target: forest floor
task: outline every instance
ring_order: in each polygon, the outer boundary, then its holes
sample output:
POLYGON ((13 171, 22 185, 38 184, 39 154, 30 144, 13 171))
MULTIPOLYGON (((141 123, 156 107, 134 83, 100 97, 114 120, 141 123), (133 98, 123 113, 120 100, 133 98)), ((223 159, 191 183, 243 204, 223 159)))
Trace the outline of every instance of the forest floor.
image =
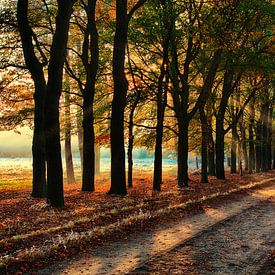
MULTIPOLYGON (((0 249, 0 272, 11 274, 20 274, 35 271, 57 262, 65 261, 75 255, 88 253, 97 248, 105 247, 117 241, 126 240, 131 237, 149 233, 158 226, 165 225, 196 215, 208 214, 212 223, 205 223, 206 227, 228 217, 231 207, 227 209, 215 210, 218 206, 225 207, 228 203, 249 195, 257 189, 267 188, 274 186, 275 172, 261 173, 243 176, 226 174, 227 179, 223 181, 211 178, 209 184, 201 184, 198 175, 192 175, 189 188, 178 190, 176 183, 176 179, 167 172, 162 187, 162 192, 158 193, 152 192, 152 181, 150 173, 141 171, 134 177, 134 187, 129 191, 128 195, 123 197, 106 195, 109 185, 108 174, 104 174, 97 178, 95 193, 86 193, 80 192, 80 184, 65 185, 65 199, 66 207, 62 209, 54 209, 46 205, 45 200, 30 198, 31 182, 29 173, 8 172, 1 175, 0 182, 0 196, 1 204, 0 215, 1 219, 0 228, 1 232, 0 249)), ((136 263, 127 272, 133 269, 159 251, 148 247, 153 254, 140 253, 147 256, 143 259, 139 257, 132 259, 131 254, 126 262, 136 263)), ((181 237, 174 242, 169 238, 165 238, 170 247, 164 246, 166 251, 182 241, 182 233, 181 237)), ((109 261, 103 266, 108 266, 115 270, 109 261)), ((192 225, 191 236, 197 232, 192 225)), ((90 271, 86 274, 101 274, 90 271)), ((109 272, 105 273, 104 268, 102 274, 112 274, 109 272)), ((117 253, 117 258, 122 253, 117 253)))

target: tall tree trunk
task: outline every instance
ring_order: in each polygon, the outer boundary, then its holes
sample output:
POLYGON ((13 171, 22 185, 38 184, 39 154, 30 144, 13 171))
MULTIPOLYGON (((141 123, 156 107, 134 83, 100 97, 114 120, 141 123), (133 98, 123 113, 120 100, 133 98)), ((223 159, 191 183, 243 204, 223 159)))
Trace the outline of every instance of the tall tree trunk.
POLYGON ((212 118, 211 121, 208 119, 208 129, 207 133, 208 151, 207 153, 208 157, 208 173, 210 176, 214 176, 216 175, 215 158, 215 144, 213 138, 213 133, 212 135, 213 130, 212 127, 212 118))
POLYGON ((95 175, 100 175, 100 146, 101 145, 97 144, 95 146, 95 175))
POLYGON ((165 74, 165 72, 164 65, 161 74, 159 78, 158 88, 157 99, 157 116, 156 137, 155 150, 154 167, 153 188, 153 190, 158 191, 160 191, 161 187, 162 179, 162 149, 163 131, 163 127, 165 110, 167 102, 167 88, 163 86, 163 81, 165 74))
POLYGON ((58 10, 56 20, 56 28, 50 52, 50 57, 48 69, 48 79, 46 95, 45 129, 46 141, 47 176, 47 185, 48 183, 47 198, 48 202, 51 206, 60 207, 64 205, 63 184, 63 176, 61 154, 60 135, 59 112, 59 101, 62 89, 62 84, 63 68, 65 59, 70 19, 72 12, 73 1, 67 0, 69 1, 58 1, 58 10))
POLYGON ((32 190, 31 197, 37 197, 42 198, 46 197, 46 192, 47 188, 46 183, 46 157, 45 144, 44 121, 45 99, 46 89, 46 85, 43 79, 41 87, 36 86, 40 86, 39 83, 35 83, 34 105, 34 125, 32 145, 33 167, 32 190))
POLYGON ((125 163, 124 131, 124 112, 126 104, 126 99, 128 87, 128 82, 125 75, 125 56, 127 41, 128 26, 131 18, 137 9, 138 10, 147 0, 138 0, 138 1, 127 14, 127 0, 116 0, 116 27, 114 40, 113 57, 113 62, 112 64, 113 70, 114 92, 112 104, 111 129, 111 186, 108 194, 116 194, 125 195, 127 192, 126 186, 125 163))
POLYGON ((77 111, 77 129, 78 145, 79 153, 80 157, 81 171, 83 171, 83 125, 82 127, 83 121, 82 108, 77 111))
POLYGON ((94 191, 95 164, 95 154, 94 147, 95 139, 93 123, 94 120, 93 115, 93 95, 94 91, 91 85, 86 85, 86 87, 83 98, 83 160, 82 183, 82 191, 90 191, 90 192, 94 191))
POLYGON ((249 124, 249 130, 248 128, 249 136, 249 173, 252 173, 255 169, 255 152, 254 135, 254 131, 253 133, 254 125, 255 114, 254 101, 256 100, 252 99, 250 106, 249 124))
POLYGON ((26 65, 31 74, 35 86, 34 101, 34 125, 32 146, 33 164, 32 193, 32 197, 46 197, 46 167, 45 136, 44 127, 45 119, 44 115, 46 90, 46 83, 43 69, 43 65, 36 56, 32 36, 32 30, 29 24, 28 17, 28 1, 18 0, 17 5, 17 17, 18 27, 21 39, 24 57, 26 65))
POLYGON ((216 127, 216 170, 216 175, 218 179, 225 179, 224 162, 224 133, 223 118, 218 118, 217 116, 216 127))
POLYGON ((267 101, 263 104, 261 115, 262 125, 262 141, 261 146, 262 144, 262 155, 261 170, 263 171, 267 171, 268 169, 268 128, 269 110, 269 104, 268 99, 264 99, 267 101))
POLYGON ((217 117, 216 118, 216 171, 216 175, 218 179, 225 179, 224 162, 224 138, 225 134, 224 125, 224 119, 226 108, 227 107, 229 98, 232 93, 233 89, 233 78, 234 72, 231 66, 231 60, 228 65, 228 67, 224 75, 224 80, 223 85, 221 102, 220 103, 217 117))
POLYGON ((243 125, 241 126, 242 142, 243 153, 244 161, 244 167, 245 171, 248 171, 249 163, 248 159, 247 142, 246 129, 243 125))
POLYGON ((65 93, 65 130, 65 154, 66 166, 67 178, 67 182, 68 184, 75 183, 74 170, 72 154, 71 141, 71 121, 70 102, 70 95, 67 90, 65 93))
POLYGON ((273 106, 271 105, 269 110, 268 127, 267 145, 267 150, 268 154, 267 159, 267 166, 268 170, 271 170, 272 168, 272 122, 273 110, 273 106))
POLYGON ((128 136, 129 134, 128 141, 128 149, 127 153, 128 161, 128 188, 132 188, 133 186, 133 153, 132 155, 134 142, 133 127, 133 115, 132 108, 130 112, 128 131, 129 131, 128 136))
POLYGON ((113 58, 113 70, 114 92, 112 104, 111 129, 111 185, 109 194, 119 194, 123 195, 127 193, 126 186, 125 163, 124 131, 124 113, 126 102, 126 98, 128 86, 128 82, 125 75, 125 52, 126 48, 128 27, 127 4, 127 0, 116 0, 116 28, 114 41, 113 58))
POLYGON ((256 130, 256 144, 255 148, 256 162, 256 172, 257 172, 261 171, 262 165, 262 126, 261 122, 258 121, 257 123, 256 130))
POLYGON ((208 183, 208 177, 207 168, 208 158, 207 154, 208 152, 207 148, 208 142, 207 138, 209 137, 209 132, 208 134, 209 128, 209 127, 207 123, 207 118, 206 116, 203 108, 200 108, 200 112, 201 128, 202 133, 201 136, 201 182, 204 183, 208 183))
POLYGON ((238 136, 237 129, 236 125, 233 125, 232 127, 232 131, 231 148, 231 168, 230 170, 231 174, 236 174, 237 172, 236 166, 237 154, 237 148, 238 136))
POLYGON ((94 191, 95 169, 95 145, 94 122, 94 113, 93 109, 95 92, 96 78, 98 69, 99 57, 98 35, 96 23, 96 4, 97 0, 88 0, 88 4, 86 7, 87 19, 88 17, 87 27, 84 34, 84 38, 82 48, 82 61, 85 68, 86 74, 86 81, 85 86, 82 92, 83 94, 83 160, 82 183, 82 191, 87 191, 91 192, 94 191))
POLYGON ((240 138, 238 138, 238 170, 240 175, 243 176, 243 152, 242 143, 240 138))
POLYGON ((188 187, 188 124, 185 119, 180 119, 179 122, 178 151, 178 186, 181 187, 188 187))

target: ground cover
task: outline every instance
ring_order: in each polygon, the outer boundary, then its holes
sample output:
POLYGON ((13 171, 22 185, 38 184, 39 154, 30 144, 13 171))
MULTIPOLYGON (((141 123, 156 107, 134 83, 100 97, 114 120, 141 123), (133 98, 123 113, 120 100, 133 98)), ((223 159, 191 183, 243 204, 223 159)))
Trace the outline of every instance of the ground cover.
POLYGON ((257 182, 275 177, 275 172, 253 174, 243 176, 227 174, 227 180, 223 181, 210 177, 210 184, 200 184, 198 175, 191 176, 190 187, 182 190, 177 189, 176 180, 173 176, 166 173, 162 187, 163 192, 155 193, 151 191, 152 180, 149 172, 139 172, 134 179, 134 188, 130 190, 128 195, 124 197, 110 196, 106 194, 109 187, 108 174, 104 174, 97 178, 96 193, 80 193, 80 183, 65 186, 65 193, 66 207, 62 209, 55 209, 48 207, 43 199, 30 198, 31 183, 29 174, 19 176, 15 173, 9 177, 0 178, 1 222, 0 226, 1 232, 0 248, 1 264, 2 270, 16 271, 23 272, 34 266, 38 267, 51 260, 63 258, 86 248, 88 242, 92 245, 98 245, 119 238, 125 238, 131 233, 149 228, 157 222, 163 222, 168 219, 172 219, 178 210, 183 216, 186 211, 199 211, 202 207, 201 202, 219 195, 225 195, 242 187, 253 187, 257 182))

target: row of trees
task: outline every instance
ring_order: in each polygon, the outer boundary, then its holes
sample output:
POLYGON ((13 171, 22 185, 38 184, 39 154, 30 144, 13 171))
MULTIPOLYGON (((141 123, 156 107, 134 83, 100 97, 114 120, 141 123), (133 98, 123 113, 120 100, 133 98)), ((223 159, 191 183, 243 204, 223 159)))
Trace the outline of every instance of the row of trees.
MULTIPOLYGON (((177 178, 179 187, 188 186, 188 152, 199 145, 202 159, 202 182, 208 182, 208 175, 215 175, 220 179, 224 179, 225 137, 231 137, 231 172, 236 173, 236 156, 239 156, 239 169, 242 173, 242 159, 248 172, 271 169, 273 101, 274 101, 272 75, 272 18, 274 7, 269 0, 239 1, 235 0, 219 1, 199 1, 143 0, 133 1, 121 0, 100 2, 96 0, 62 1, 32 1, 18 0, 16 9, 12 2, 4 7, 1 13, 2 39, 6 58, 1 61, 1 67, 16 76, 20 70, 28 70, 33 81, 34 126, 33 147, 33 196, 46 196, 49 203, 56 207, 64 205, 60 136, 60 98, 63 92, 66 104, 65 140, 69 149, 71 132, 70 115, 70 105, 74 105, 73 110, 81 114, 78 132, 83 134, 82 191, 94 191, 95 171, 95 149, 96 135, 105 136, 105 143, 110 136, 111 158, 111 181, 110 194, 126 194, 125 153, 125 141, 128 137, 128 187, 132 186, 132 172, 133 168, 132 151, 135 144, 154 148, 155 155, 153 189, 160 190, 162 179, 162 157, 163 147, 177 149, 177 178)), ((12 85, 7 85, 2 90, 5 95, 10 93, 12 85)), ((10 116, 2 115, 2 121, 11 121, 10 116)), ((22 106, 19 93, 17 103, 22 106)))

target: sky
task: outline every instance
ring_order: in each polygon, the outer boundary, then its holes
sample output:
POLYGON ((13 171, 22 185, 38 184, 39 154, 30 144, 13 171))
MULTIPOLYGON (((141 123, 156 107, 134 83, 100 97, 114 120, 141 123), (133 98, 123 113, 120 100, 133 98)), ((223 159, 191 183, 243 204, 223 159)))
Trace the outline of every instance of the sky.
POLYGON ((22 152, 31 153, 32 135, 32 131, 27 127, 23 127, 19 129, 20 133, 20 134, 16 133, 13 131, 0 131, 0 155, 4 153, 5 154, 11 152, 11 153, 22 152))

